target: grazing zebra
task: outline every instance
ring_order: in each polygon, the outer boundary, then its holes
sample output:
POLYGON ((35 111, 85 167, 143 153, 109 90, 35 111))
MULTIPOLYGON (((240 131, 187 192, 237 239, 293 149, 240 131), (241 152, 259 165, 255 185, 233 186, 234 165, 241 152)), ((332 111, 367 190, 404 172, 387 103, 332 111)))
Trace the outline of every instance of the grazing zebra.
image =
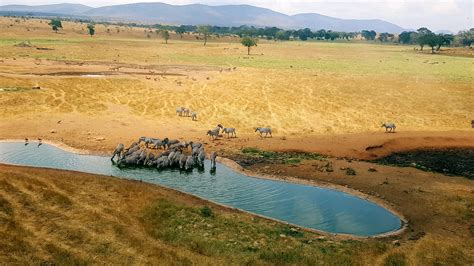
POLYGON ((207 136, 208 135, 211 137, 209 138, 215 139, 219 136, 220 128, 218 127, 212 130, 208 130, 207 132, 207 136))
POLYGON ((223 127, 222 132, 228 135, 227 136, 229 139, 229 134, 231 138, 232 137, 236 138, 237 136, 236 137, 236 132, 235 128, 224 128, 223 127))
POLYGON ((394 123, 384 123, 380 126, 382 127, 386 127, 385 128, 386 133, 387 132, 389 128, 391 130, 388 132, 395 132, 396 126, 394 123))
POLYGON ((115 156, 119 156, 117 157, 120 158, 121 154, 124 150, 124 144, 118 144, 116 148, 113 153, 113 156, 111 158, 112 162, 115 157, 115 156))
POLYGON ((192 119, 192 121, 197 121, 197 113, 195 111, 191 111, 190 114, 190 115, 192 119))
POLYGON ((269 134, 271 138, 272 136, 272 130, 271 128, 267 128, 257 127, 255 130, 255 132, 259 132, 261 137, 263 137, 263 133, 265 133, 265 137, 267 137, 269 134))

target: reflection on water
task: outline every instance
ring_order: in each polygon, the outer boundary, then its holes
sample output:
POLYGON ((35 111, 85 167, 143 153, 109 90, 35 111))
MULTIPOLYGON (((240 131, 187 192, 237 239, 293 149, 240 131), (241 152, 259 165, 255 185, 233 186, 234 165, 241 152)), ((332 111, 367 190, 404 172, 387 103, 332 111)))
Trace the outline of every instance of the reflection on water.
POLYGON ((35 142, 28 145, 18 143, 0 143, 0 162, 14 164, 72 170, 90 173, 108 175, 140 180, 169 187, 202 197, 223 204, 306 227, 336 233, 344 233, 362 236, 369 236, 394 231, 401 227, 400 219, 387 210, 380 206, 357 197, 335 190, 305 185, 249 177, 236 172, 221 164, 211 169, 209 160, 205 162, 205 170, 200 171, 196 169, 191 172, 183 172, 176 169, 159 171, 155 169, 141 168, 130 168, 120 169, 114 166, 108 157, 74 154, 47 144, 39 146, 35 142))

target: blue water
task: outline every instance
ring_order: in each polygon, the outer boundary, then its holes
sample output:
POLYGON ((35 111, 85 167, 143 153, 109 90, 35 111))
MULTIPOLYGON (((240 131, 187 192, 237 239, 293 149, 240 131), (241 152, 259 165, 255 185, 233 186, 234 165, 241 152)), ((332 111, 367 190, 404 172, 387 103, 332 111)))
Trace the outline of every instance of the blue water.
POLYGON ((75 154, 60 149, 54 146, 45 144, 38 146, 35 142, 25 146, 24 143, 15 142, 9 143, 0 143, 0 163, 71 170, 83 172, 135 179, 172 188, 205 198, 226 205, 309 228, 335 233, 343 233, 361 236, 371 236, 397 230, 401 227, 401 220, 396 216, 381 206, 352 195, 332 189, 250 177, 234 171, 222 164, 217 164, 217 170, 214 174, 210 173, 209 160, 205 164, 205 171, 194 170, 188 173, 177 170, 166 170, 160 171, 148 168, 134 168, 120 169, 113 165, 108 157, 75 154))

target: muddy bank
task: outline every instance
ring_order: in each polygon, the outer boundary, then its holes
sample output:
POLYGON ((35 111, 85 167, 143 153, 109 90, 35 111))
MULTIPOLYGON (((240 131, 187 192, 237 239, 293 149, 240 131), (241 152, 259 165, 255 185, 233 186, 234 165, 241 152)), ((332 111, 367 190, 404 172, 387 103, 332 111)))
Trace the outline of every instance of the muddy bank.
POLYGON ((380 164, 392 165, 406 167, 414 167, 421 170, 439 172, 448 175, 464 176, 470 179, 474 179, 474 149, 466 148, 450 148, 446 149, 428 149, 402 152, 398 152, 374 161, 380 164))

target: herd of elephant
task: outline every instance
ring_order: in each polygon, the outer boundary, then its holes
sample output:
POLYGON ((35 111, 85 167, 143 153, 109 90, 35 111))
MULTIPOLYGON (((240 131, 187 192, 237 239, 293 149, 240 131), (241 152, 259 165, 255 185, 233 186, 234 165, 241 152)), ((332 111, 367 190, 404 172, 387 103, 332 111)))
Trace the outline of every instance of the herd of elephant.
MULTIPOLYGON (((127 148, 122 144, 118 144, 111 158, 112 162, 116 158, 115 162, 119 167, 128 166, 141 166, 154 167, 158 169, 173 168, 178 168, 184 170, 191 170, 196 167, 203 169, 206 156, 203 143, 193 142, 181 142, 177 140, 171 140, 165 137, 163 140, 156 138, 140 137, 138 141, 133 143, 127 148), (162 150, 158 155, 148 149, 160 149, 162 150)), ((215 169, 217 153, 215 152, 210 153, 211 168, 215 169)))

